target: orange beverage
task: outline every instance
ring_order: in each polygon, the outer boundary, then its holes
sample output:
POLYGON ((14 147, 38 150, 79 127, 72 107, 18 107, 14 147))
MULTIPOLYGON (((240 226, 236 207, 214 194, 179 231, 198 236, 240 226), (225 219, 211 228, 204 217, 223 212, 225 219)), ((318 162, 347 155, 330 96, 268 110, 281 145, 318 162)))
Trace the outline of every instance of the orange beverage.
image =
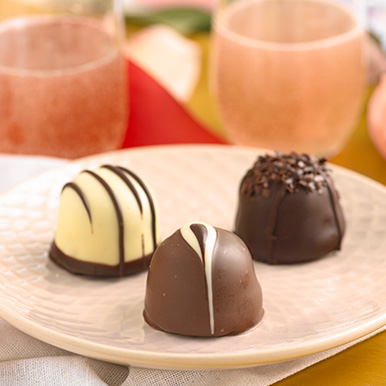
POLYGON ((212 83, 220 115, 225 129, 233 143, 285 151, 293 150, 312 153, 316 155, 330 156, 339 152, 351 134, 361 108, 365 81, 365 70, 363 48, 363 31, 352 14, 336 1, 322 0, 242 0, 231 4, 216 18, 213 42, 212 83))
POLYGON ((128 108, 127 81, 127 64, 114 41, 101 27, 98 22, 78 17, 46 17, 42 16, 13 19, 0 23, 0 152, 31 154, 39 154, 69 158, 73 158, 118 148, 122 143, 127 128, 128 108))

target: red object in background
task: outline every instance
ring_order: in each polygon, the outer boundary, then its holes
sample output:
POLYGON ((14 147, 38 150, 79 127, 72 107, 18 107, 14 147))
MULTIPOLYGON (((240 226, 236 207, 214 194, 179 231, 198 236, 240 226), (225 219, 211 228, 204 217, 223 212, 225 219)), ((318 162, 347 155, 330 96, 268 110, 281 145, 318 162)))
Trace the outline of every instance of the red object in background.
POLYGON ((130 102, 129 121, 127 132, 122 146, 123 148, 139 146, 170 144, 193 143, 201 143, 224 144, 225 142, 213 134, 193 119, 190 114, 160 85, 153 78, 132 62, 129 62, 129 98, 130 102))

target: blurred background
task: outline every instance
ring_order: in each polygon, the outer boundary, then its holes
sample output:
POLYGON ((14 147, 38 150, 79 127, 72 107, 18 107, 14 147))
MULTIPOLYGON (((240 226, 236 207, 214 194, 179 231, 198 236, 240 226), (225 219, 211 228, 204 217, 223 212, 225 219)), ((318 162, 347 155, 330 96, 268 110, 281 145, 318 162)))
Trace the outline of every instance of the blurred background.
MULTIPOLYGON (((124 47, 125 55, 154 78, 190 114, 201 124, 211 132, 225 140, 225 133, 212 97, 209 92, 208 77, 208 65, 211 47, 212 14, 216 4, 215 0, 123 0, 123 7, 127 36, 124 47)), ((330 160, 333 162, 367 175, 386 184, 385 162, 386 156, 386 114, 381 113, 386 109, 386 82, 383 82, 386 69, 386 2, 382 0, 356 0, 358 4, 358 19, 369 33, 366 42, 367 84, 366 93, 366 102, 353 134, 344 150, 330 160)), ((5 18, 24 10, 33 13, 35 8, 49 0, 13 0, 11 8, 10 2, 0 1, 0 18, 5 18)), ((106 2, 102 0, 83 0, 78 3, 92 13, 104 13, 106 2)), ((59 9, 67 5, 70 0, 57 0, 54 5, 59 9)), ((77 2, 72 0, 73 6, 76 13, 77 2)), ((349 0, 338 0, 344 3, 349 0)))

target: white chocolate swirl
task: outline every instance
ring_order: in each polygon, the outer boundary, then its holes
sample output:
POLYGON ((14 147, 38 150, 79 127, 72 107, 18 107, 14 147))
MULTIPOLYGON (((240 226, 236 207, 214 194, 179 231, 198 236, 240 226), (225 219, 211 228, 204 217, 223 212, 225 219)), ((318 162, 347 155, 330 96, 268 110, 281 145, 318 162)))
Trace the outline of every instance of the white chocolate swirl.
POLYGON ((180 228, 180 232, 183 238, 192 248, 200 258, 204 268, 206 280, 209 310, 210 326, 211 334, 214 335, 214 313, 213 296, 212 273, 212 267, 213 253, 217 237, 217 233, 214 227, 204 223, 198 222, 194 222, 186 224, 180 228), (200 240, 192 229, 195 224, 204 227, 206 230, 206 235, 205 239, 200 240))

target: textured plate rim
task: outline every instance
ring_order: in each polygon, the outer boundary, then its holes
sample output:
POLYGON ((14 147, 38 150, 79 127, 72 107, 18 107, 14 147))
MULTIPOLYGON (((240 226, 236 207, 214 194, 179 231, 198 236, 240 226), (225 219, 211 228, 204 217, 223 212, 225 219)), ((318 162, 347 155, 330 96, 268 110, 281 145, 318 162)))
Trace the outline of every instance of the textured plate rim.
POLYGON ((156 353, 142 352, 138 350, 122 349, 90 342, 60 333, 12 314, 2 311, 0 315, 6 321, 19 330, 37 339, 54 346, 71 352, 80 355, 117 364, 169 370, 200 370, 233 369, 271 364, 292 360, 315 354, 347 344, 360 339, 386 325, 386 318, 384 314, 376 320, 351 330, 339 334, 328 339, 313 340, 309 343, 289 349, 279 356, 277 350, 265 351, 262 356, 257 350, 249 353, 225 354, 190 354, 156 353))
MULTIPOLYGON (((262 353, 257 350, 240 353, 218 353, 214 354, 197 353, 184 354, 168 353, 150 353, 146 351, 125 349, 83 340, 51 329, 29 320, 0 306, 0 317, 21 331, 46 343, 77 354, 124 365, 132 365, 146 368, 173 369, 181 370, 186 369, 199 370, 239 368, 260 365, 270 364, 298 358, 322 352, 352 342, 378 330, 386 325, 386 312, 365 323, 327 338, 314 339, 300 345, 292 347, 279 353, 277 349, 266 350, 262 353)), ((119 150, 90 156, 71 161, 63 165, 41 174, 64 170, 71 165, 92 161, 124 153, 139 153, 159 151, 164 152, 168 151, 197 150, 217 151, 220 149, 225 151, 238 153, 243 152, 257 154, 267 151, 263 149, 225 145, 192 145, 161 145, 119 150)), ((333 169, 365 183, 376 189, 386 193, 386 189, 382 184, 356 172, 333 164, 329 164, 333 169)), ((39 175, 18 185, 24 185, 39 177, 39 175)), ((7 191, 3 195, 12 194, 13 189, 7 191)))

